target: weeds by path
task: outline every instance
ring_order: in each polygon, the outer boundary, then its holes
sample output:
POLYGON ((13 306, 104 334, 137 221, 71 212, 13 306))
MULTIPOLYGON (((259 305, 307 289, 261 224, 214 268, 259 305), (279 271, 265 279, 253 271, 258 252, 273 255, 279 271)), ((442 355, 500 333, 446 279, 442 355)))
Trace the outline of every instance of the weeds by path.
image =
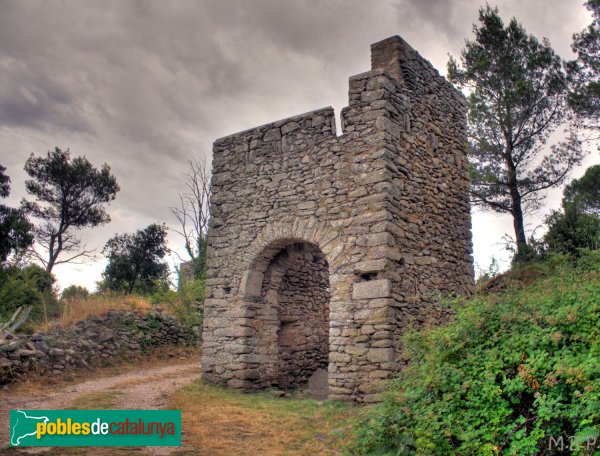
POLYGON ((343 454, 343 447, 349 431, 351 417, 357 412, 358 408, 346 403, 334 401, 319 402, 307 399, 276 398, 268 392, 246 394, 207 384, 198 381, 174 393, 169 402, 169 408, 182 410, 182 427, 187 445, 193 447, 198 455, 293 455, 336 455, 343 454))

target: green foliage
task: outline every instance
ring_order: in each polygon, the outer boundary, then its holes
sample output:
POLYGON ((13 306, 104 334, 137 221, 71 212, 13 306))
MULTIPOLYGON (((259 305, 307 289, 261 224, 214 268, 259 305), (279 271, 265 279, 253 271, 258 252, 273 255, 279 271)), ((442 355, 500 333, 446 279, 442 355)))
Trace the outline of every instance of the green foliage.
POLYGON ((206 268, 207 252, 207 235, 200 234, 197 239, 196 256, 192 260, 192 265, 193 275, 195 279, 205 279, 207 267, 206 268))
POLYGON ((203 317, 203 305, 205 294, 205 280, 201 279, 197 279, 183 285, 180 290, 176 292, 164 287, 152 295, 151 299, 154 304, 163 308, 174 315, 180 321, 190 327, 198 326, 202 327, 203 317))
POLYGON ((469 90, 468 103, 468 132, 471 145, 469 155, 472 173, 472 202, 485 209, 511 214, 514 220, 517 260, 528 257, 528 252, 521 252, 527 245, 524 215, 539 210, 544 190, 560 185, 573 166, 580 162, 582 156, 581 145, 573 133, 563 143, 547 148, 552 132, 567 120, 568 85, 562 62, 545 39, 540 41, 530 34, 513 18, 505 26, 496 8, 488 6, 479 10, 479 25, 474 26, 475 40, 468 40, 461 54, 460 64, 452 57, 448 63, 448 77, 454 84, 469 90))
POLYGON ((27 192, 35 197, 36 201, 24 201, 24 208, 34 217, 41 221, 35 229, 36 244, 42 247, 47 253, 47 258, 37 253, 38 258, 50 272, 56 264, 65 263, 90 254, 81 244, 81 240, 72 231, 87 227, 94 227, 109 222, 110 218, 103 206, 114 200, 119 187, 107 164, 103 164, 102 168, 98 171, 84 156, 71 159, 69 150, 62 150, 57 147, 54 151, 49 151, 46 157, 37 157, 32 154, 25 163, 25 170, 32 179, 26 181, 27 192), (74 252, 70 257, 58 259, 62 252, 74 252))
POLYGON ((514 255, 511 261, 512 266, 524 265, 530 263, 543 260, 544 255, 545 253, 544 248, 544 244, 540 241, 534 238, 533 235, 529 237, 527 245, 522 246, 520 250, 518 249, 514 249, 514 255))
POLYGON ((577 54, 577 60, 569 62, 568 68, 573 87, 569 101, 571 106, 583 122, 585 126, 597 131, 600 127, 600 0, 587 0, 585 4, 592 14, 593 20, 587 28, 573 36, 572 50, 577 54))
MULTIPOLYGON (((492 294, 454 303, 457 313, 454 321, 442 327, 411 333, 405 338, 405 352, 410 364, 391 382, 386 400, 370 411, 357 427, 354 454, 435 455, 476 454, 482 455, 509 454, 515 455, 548 454, 549 438, 576 436, 581 440, 600 429, 600 250, 585 255, 575 264, 557 256, 550 264, 536 265, 539 278, 529 285, 511 286, 500 294, 492 294)), ((523 276, 531 267, 520 271, 523 276)))
POLYGON ((53 275, 37 265, 29 265, 23 268, 11 267, 4 269, 0 269, 0 319, 5 319, 10 316, 18 307, 32 305, 33 309, 30 315, 30 319, 34 321, 41 321, 51 313, 58 313, 58 304, 53 287, 55 282, 53 275))
MULTIPOLYGON (((0 265, 3 264, 11 253, 18 253, 28 248, 33 243, 33 236, 31 232, 33 226, 30 224, 22 210, 13 208, 0 204, 0 265)), ((5 198, 9 196, 10 192, 10 179, 5 173, 6 168, 0 164, 0 197, 5 198)))
POLYGON ((563 206, 574 205, 579 211, 589 213, 596 213, 600 214, 600 165, 595 165, 589 167, 581 178, 575 179, 565 187, 563 194, 563 206))
POLYGON ((600 248, 600 164, 588 168, 582 177, 574 180, 566 186, 563 194, 562 211, 553 211, 546 219, 548 230, 543 239, 545 252, 557 252, 578 256, 582 248, 592 250, 600 248))
POLYGON ((61 299, 64 300, 83 299, 88 297, 90 293, 85 287, 77 285, 70 285, 63 290, 61 295, 61 299))
POLYGON ((582 248, 592 250, 600 248, 600 217, 596 214, 589 214, 580 212, 572 205, 568 205, 563 212, 557 211, 553 211, 546 220, 546 222, 549 228, 544 237, 544 241, 547 251, 565 253, 578 256, 582 248))
POLYGON ((116 235, 107 242, 103 251, 108 256, 108 263, 103 274, 103 280, 100 284, 100 290, 123 291, 127 293, 151 294, 159 288, 161 283, 168 283, 168 266, 163 259, 167 252, 166 238, 167 234, 166 226, 155 223, 133 234, 116 235))

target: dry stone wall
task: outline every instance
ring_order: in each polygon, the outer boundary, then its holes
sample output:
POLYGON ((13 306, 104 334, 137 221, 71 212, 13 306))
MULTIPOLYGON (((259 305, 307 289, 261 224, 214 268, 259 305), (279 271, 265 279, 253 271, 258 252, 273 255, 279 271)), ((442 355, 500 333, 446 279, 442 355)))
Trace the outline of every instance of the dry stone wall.
POLYGON ((330 398, 377 401, 382 381, 402 367, 400 335, 428 319, 443 319, 447 315, 436 305, 441 294, 472 292, 473 285, 464 99, 431 65, 398 36, 372 45, 372 70, 350 78, 349 105, 341 113, 343 135, 336 135, 333 109, 325 108, 215 140, 214 147, 210 229, 208 235, 208 285, 204 322, 202 371, 205 379, 248 390, 269 387, 296 387, 304 384, 312 371, 327 365, 330 398))
POLYGON ((180 324, 177 320, 161 312, 152 312, 144 314, 114 310, 102 316, 89 318, 66 328, 47 332, 37 332, 31 335, 0 332, 0 384, 16 381, 33 374, 59 375, 66 371, 100 366, 118 359, 131 359, 153 348, 172 345, 189 346, 196 344, 199 336, 191 329, 180 324))

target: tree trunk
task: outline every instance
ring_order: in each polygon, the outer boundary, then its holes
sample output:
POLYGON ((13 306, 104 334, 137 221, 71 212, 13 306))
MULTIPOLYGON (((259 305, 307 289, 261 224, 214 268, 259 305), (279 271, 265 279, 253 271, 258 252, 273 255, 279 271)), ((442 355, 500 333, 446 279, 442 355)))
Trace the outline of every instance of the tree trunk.
POLYGON ((52 235, 50 237, 50 241, 48 247, 48 261, 46 265, 46 272, 51 273, 53 267, 55 262, 54 252, 55 242, 55 237, 56 236, 52 235))
POLYGON ((521 204, 520 195, 517 199, 513 197, 513 224, 514 228, 517 247, 517 251, 516 256, 517 262, 521 262, 524 258, 524 256, 527 250, 527 242, 525 233, 523 216, 521 204))
POLYGON ((516 167, 512 160, 512 149, 509 149, 506 160, 506 162, 508 169, 508 180, 510 193, 512 204, 512 208, 511 212, 513 217, 513 224, 515 233, 516 245, 517 249, 514 261, 517 263, 524 261, 528 248, 524 225, 521 195, 518 186, 516 167))
POLYGON ((46 272, 51 273, 54 265, 54 260, 52 256, 53 255, 49 255, 49 260, 46 266, 46 272))
POLYGON ((135 283, 137 279, 136 277, 134 280, 130 282, 130 285, 128 290, 128 294, 131 294, 135 285, 135 283))
POLYGON ((515 178, 513 183, 511 178, 510 190, 512 205, 513 227, 514 227, 517 251, 516 250, 515 262, 519 263, 524 261, 528 247, 524 226, 523 211, 522 212, 521 196, 517 185, 516 178, 515 178))
POLYGON ((59 255, 62 250, 62 240, 60 236, 51 235, 49 246, 49 257, 48 262, 46 266, 46 272, 51 273, 54 266, 59 255), (58 243, 57 241, 58 238, 58 243))

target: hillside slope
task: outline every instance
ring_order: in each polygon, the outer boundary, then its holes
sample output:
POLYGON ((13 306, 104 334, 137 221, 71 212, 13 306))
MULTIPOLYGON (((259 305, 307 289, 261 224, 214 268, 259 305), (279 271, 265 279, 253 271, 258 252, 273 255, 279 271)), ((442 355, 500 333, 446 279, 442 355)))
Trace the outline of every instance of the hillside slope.
POLYGON ((443 327, 410 334, 405 341, 405 350, 410 365, 391 383, 386 401, 369 412, 358 426, 353 454, 554 454, 573 445, 577 454, 600 454, 600 266, 600 251, 594 251, 574 263, 561 258, 508 273, 492 287, 494 292, 484 291, 468 301, 451 303, 457 310, 455 321, 443 327))

